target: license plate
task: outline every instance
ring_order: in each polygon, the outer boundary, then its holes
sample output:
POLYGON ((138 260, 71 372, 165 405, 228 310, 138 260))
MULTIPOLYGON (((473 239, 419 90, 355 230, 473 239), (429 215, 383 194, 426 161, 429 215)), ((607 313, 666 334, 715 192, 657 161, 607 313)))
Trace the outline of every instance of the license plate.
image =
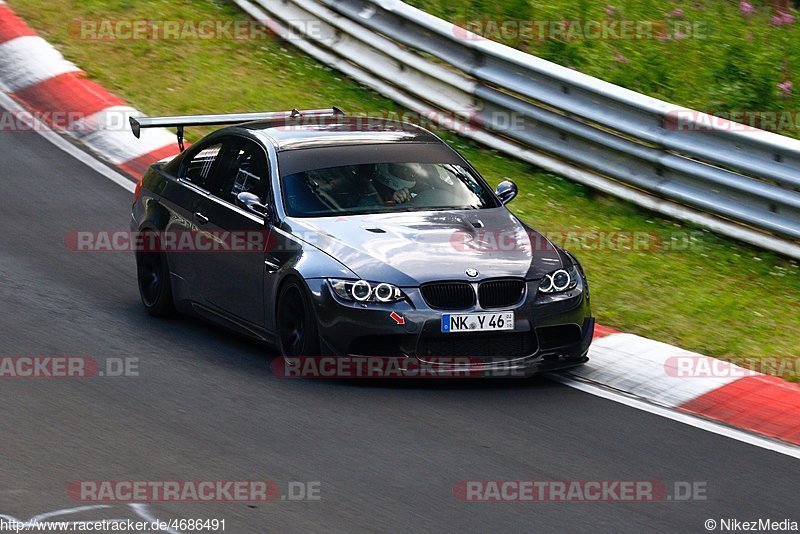
POLYGON ((502 313, 458 314, 448 314, 442 315, 441 324, 441 331, 444 333, 461 332, 472 332, 489 331, 510 330, 514 330, 514 312, 504 312, 502 313))

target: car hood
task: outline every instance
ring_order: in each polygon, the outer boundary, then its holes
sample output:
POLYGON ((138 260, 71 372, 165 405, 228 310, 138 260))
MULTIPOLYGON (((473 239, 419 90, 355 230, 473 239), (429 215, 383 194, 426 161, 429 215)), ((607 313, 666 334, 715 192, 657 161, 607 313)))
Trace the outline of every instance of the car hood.
POLYGON ((409 287, 436 280, 480 280, 488 278, 513 276, 536 279, 564 265, 564 260, 559 250, 541 235, 523 224, 505 207, 482 210, 411 212, 316 218, 288 218, 285 222, 288 230, 297 237, 325 252, 346 266, 361 278, 409 287), (465 274, 467 270, 476 270, 478 275, 470 278, 465 274))

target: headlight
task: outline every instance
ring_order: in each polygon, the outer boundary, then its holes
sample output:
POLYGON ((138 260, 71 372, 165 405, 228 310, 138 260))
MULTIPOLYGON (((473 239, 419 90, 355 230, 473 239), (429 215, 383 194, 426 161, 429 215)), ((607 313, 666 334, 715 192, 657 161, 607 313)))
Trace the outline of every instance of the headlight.
POLYGON ((371 282, 364 280, 353 281, 349 280, 329 279, 328 281, 332 289, 337 296, 343 300, 359 302, 372 302, 389 303, 401 301, 406 298, 403 292, 397 287, 388 283, 383 283, 371 282))
POLYGON ((545 293, 555 293, 573 289, 577 286, 580 275, 576 263, 565 269, 560 269, 546 275, 540 280, 539 291, 545 293))

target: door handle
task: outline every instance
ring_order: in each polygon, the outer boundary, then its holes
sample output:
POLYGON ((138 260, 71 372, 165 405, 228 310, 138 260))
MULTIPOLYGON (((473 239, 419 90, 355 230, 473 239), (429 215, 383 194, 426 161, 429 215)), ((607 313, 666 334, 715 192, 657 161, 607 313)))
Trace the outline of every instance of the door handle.
POLYGON ((200 212, 195 212, 194 215, 197 220, 199 224, 203 225, 208 223, 209 222, 209 218, 202 213, 200 212))

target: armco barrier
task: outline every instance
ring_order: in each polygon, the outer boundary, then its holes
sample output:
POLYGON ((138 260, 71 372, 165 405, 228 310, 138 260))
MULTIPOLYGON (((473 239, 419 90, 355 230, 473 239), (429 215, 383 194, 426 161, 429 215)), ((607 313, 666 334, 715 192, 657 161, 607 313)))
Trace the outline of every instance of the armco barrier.
POLYGON ((707 131, 710 117, 614 85, 485 39, 467 37, 467 31, 397 0, 235 0, 240 7, 307 52, 405 106, 482 143, 556 173, 626 199, 647 208, 700 225, 729 236, 800 259, 800 141, 761 130, 726 127, 727 120, 713 118, 713 131, 707 131), (685 130, 669 127, 680 112, 685 130), (510 115, 519 119, 519 127, 507 127, 510 115))

